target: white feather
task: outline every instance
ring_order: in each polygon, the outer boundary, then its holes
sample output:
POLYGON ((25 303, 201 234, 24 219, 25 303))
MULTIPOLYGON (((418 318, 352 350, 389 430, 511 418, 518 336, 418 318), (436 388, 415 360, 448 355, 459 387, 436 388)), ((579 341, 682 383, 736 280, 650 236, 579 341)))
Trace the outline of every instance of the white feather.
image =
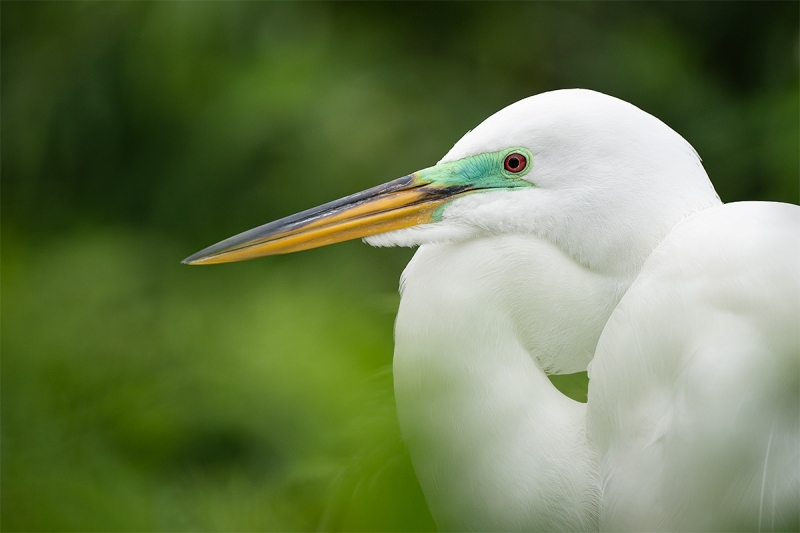
POLYGON ((456 200, 445 209, 442 221, 368 238, 370 245, 422 245, 403 274, 402 297, 396 325, 395 386, 400 424, 432 513, 443 530, 724 530, 738 528, 780 529, 800 527, 800 429, 799 425, 800 324, 800 207, 761 203, 722 206, 692 146, 659 120, 621 100, 583 89, 549 92, 523 100, 493 115, 457 142, 442 162, 521 145, 532 152, 531 189, 473 194, 456 200), (552 386, 545 374, 582 371, 592 362, 588 407, 566 398, 552 386))

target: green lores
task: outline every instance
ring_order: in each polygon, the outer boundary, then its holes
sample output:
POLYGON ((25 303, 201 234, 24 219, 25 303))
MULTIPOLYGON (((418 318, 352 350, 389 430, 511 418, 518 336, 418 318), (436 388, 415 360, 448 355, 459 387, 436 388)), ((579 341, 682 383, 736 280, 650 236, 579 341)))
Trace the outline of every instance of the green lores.
POLYGON ((483 189, 508 189, 528 186, 532 184, 520 178, 528 173, 531 167, 532 156, 529 150, 520 147, 516 147, 494 152, 488 152, 441 164, 421 170, 412 174, 423 184, 431 183, 441 187, 463 186, 478 190, 483 189), (515 155, 521 156, 517 163, 518 166, 512 169, 506 168, 507 160, 515 155))
POLYGON ((443 213, 452 200, 466 193, 493 190, 507 190, 534 186, 522 178, 529 172, 533 162, 533 157, 529 150, 521 147, 516 147, 494 152, 488 152, 446 163, 415 172, 412 176, 416 183, 455 190, 453 197, 438 207, 432 216, 432 221, 440 221, 443 213))
POLYGON ((355 194, 252 229, 213 245, 183 260, 187 264, 209 264, 239 261, 269 255, 284 254, 377 234, 441 220, 444 208, 454 199, 469 193, 493 190, 509 190, 533 186, 521 177, 529 172, 532 164, 532 155, 527 149, 516 147, 500 151, 481 154, 434 166, 355 194))

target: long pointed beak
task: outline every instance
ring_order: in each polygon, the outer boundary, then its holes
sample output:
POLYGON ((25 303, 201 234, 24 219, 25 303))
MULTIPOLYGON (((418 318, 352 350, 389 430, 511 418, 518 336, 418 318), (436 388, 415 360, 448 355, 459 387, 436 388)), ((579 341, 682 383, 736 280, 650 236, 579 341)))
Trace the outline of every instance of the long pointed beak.
POLYGON ((290 253, 413 226, 432 221, 438 208, 454 197, 470 191, 472 187, 465 185, 438 186, 425 177, 425 171, 421 171, 343 198, 255 228, 215 244, 185 259, 182 263, 192 265, 222 263, 240 261, 264 256, 290 253))

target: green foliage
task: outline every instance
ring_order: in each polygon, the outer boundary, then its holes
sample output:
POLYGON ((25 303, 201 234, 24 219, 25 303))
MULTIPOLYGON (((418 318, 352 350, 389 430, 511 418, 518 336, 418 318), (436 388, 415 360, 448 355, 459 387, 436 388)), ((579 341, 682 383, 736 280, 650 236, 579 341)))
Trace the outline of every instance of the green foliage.
MULTIPOLYGON (((3 530, 419 530, 434 529, 399 435, 394 414, 390 372, 397 279, 411 250, 371 250, 358 242, 242 264, 190 268, 178 264, 186 255, 237 232, 434 164, 463 133, 503 106, 531 94, 562 87, 590 87, 628 100, 665 121, 694 144, 723 200, 798 201, 798 4, 793 2, 629 3, 165 3, 3 2, 1 23, 2 281, 1 524, 3 530)), ((552 380, 566 395, 586 399, 584 374, 552 380)))
POLYGON ((73 235, 36 251, 4 243, 3 286, 4 319, 3 324, 3 525, 10 530, 170 530, 191 529, 250 530, 308 530, 325 523, 345 529, 381 529, 385 515, 393 516, 392 528, 432 527, 394 421, 390 378, 392 314, 387 305, 376 309, 364 289, 346 290, 349 274, 364 268, 333 252, 325 260, 332 268, 318 273, 314 262, 302 259, 267 268, 254 262, 229 269, 187 269, 173 260, 175 244, 122 231, 73 235))

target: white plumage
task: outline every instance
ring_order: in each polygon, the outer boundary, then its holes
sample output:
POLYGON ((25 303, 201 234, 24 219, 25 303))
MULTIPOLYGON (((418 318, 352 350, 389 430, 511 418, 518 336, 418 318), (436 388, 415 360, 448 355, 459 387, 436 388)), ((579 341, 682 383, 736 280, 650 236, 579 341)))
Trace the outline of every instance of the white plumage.
POLYGON ((591 91, 569 90, 533 96, 499 112, 459 140, 443 162, 517 145, 533 152, 532 189, 471 195, 453 202, 441 221, 368 238, 373 244, 422 244, 403 275, 401 303, 396 325, 395 386, 401 427, 432 513, 442 530, 787 530, 800 526, 800 207, 785 204, 747 203, 721 205, 693 148, 669 127, 630 104, 591 91), (544 372, 567 373, 586 369, 590 365, 588 404, 573 402, 553 387, 544 372))
POLYGON ((591 368, 588 412, 589 440, 603 456, 599 477, 603 491, 601 523, 607 530, 797 530, 800 507, 800 407, 798 403, 800 287, 800 223, 797 206, 747 201, 708 209, 679 224, 652 254, 604 327, 591 368))

